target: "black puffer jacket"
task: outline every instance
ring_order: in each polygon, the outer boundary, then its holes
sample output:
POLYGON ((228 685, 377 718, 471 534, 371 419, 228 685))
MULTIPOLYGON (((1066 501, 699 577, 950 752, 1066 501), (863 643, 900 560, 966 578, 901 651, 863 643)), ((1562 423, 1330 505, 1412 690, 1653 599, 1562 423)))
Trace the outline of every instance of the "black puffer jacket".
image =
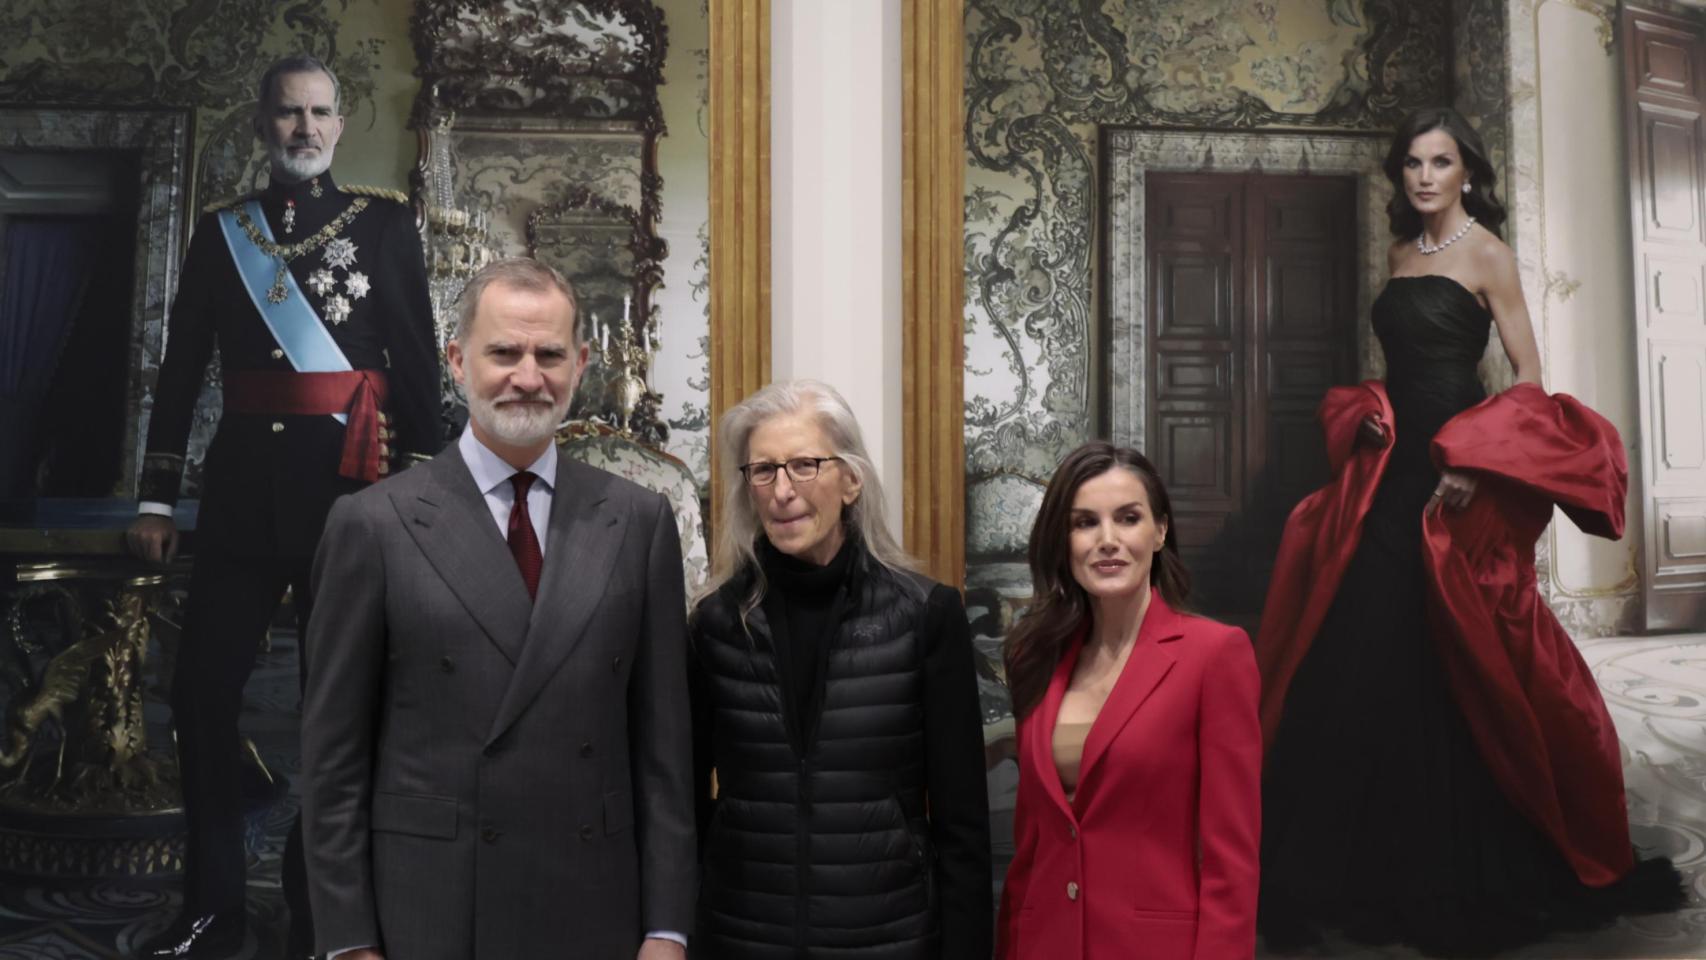
POLYGON ((834 607, 831 635, 805 644, 784 642, 771 627, 778 606, 768 600, 741 619, 740 604, 751 588, 751 577, 739 577, 700 603, 693 622, 696 751, 702 773, 716 767, 719 798, 701 812, 702 881, 698 924, 691 941, 693 960, 819 960, 934 960, 945 955, 940 897, 945 886, 963 907, 949 921, 950 955, 989 956, 989 879, 987 809, 983 794, 981 738, 969 639, 957 594, 918 575, 891 572, 854 544, 855 555, 834 607), (959 619, 948 671, 934 661, 943 604, 959 619), (805 717, 794 717, 784 676, 817 683, 805 717), (951 717, 927 712, 927 700, 934 685, 953 690, 951 717), (789 663, 790 650, 813 649, 828 644, 812 664, 789 663), (956 769, 930 771, 931 757, 949 755, 956 769), (949 772, 962 786, 951 796, 937 785, 949 772), (939 742, 945 734, 956 738, 950 751, 939 742))

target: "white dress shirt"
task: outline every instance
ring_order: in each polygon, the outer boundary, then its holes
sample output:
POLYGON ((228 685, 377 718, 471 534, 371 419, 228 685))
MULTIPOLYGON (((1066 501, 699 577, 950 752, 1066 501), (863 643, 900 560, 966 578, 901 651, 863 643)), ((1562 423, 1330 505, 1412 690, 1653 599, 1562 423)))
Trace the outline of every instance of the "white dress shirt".
MULTIPOLYGON (((478 440, 471 427, 465 429, 458 442, 458 449, 484 498, 501 535, 507 539, 509 517, 514 503, 514 488, 511 479, 517 470, 478 440)), ((550 549, 547 540, 549 518, 557 469, 558 451, 553 442, 527 469, 537 477, 527 493, 527 507, 543 556, 550 549)))

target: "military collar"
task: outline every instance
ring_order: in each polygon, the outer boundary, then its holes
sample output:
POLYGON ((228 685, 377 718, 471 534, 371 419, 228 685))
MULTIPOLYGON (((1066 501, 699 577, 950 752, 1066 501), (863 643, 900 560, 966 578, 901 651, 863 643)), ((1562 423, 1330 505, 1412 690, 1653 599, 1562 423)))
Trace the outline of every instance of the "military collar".
POLYGON ((339 198, 340 190, 334 181, 330 170, 302 183, 286 183, 272 179, 261 195, 261 199, 268 204, 281 206, 292 201, 299 209, 339 198))

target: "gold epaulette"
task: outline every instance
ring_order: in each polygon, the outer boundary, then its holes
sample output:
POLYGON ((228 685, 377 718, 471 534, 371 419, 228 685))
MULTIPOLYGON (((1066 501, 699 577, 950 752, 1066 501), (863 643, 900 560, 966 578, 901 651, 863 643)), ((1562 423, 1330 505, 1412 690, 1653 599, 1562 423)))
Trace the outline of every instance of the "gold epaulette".
POLYGON ((373 197, 391 200, 409 206, 410 202, 408 195, 402 191, 393 189, 373 186, 340 184, 338 189, 342 192, 358 196, 373 197))
POLYGON ((211 213, 230 208, 234 208, 258 197, 259 193, 250 193, 207 204, 202 209, 202 213, 211 213))

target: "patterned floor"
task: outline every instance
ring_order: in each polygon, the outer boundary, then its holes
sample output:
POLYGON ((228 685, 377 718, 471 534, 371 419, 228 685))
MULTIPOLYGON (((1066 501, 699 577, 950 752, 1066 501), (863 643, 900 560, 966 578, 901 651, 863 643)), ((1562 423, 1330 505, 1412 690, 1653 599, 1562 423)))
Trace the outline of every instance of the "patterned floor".
MULTIPOLYGON (((1583 641, 1582 650, 1603 689, 1624 744, 1624 763, 1635 839, 1645 852, 1669 854, 1683 871, 1693 894, 1691 905, 1676 914, 1629 919, 1599 932, 1534 945, 1509 956, 1531 960, 1573 960, 1577 958, 1706 958, 1706 634, 1650 638, 1619 638, 1583 641)), ((132 946, 166 924, 178 907, 174 885, 104 882, 63 887, 0 887, 0 960, 108 960, 127 956, 132 946)), ((243 725, 274 772, 294 778, 297 768, 295 642, 290 632, 275 631, 272 651, 264 655, 248 687, 243 725)), ((297 806, 293 795, 271 811, 266 842, 249 865, 250 934, 241 960, 270 960, 281 956, 285 917, 278 877, 283 838, 297 806)), ((1332 942, 1302 956, 1413 960, 1422 956, 1410 950, 1364 948, 1341 942, 1332 942)))

